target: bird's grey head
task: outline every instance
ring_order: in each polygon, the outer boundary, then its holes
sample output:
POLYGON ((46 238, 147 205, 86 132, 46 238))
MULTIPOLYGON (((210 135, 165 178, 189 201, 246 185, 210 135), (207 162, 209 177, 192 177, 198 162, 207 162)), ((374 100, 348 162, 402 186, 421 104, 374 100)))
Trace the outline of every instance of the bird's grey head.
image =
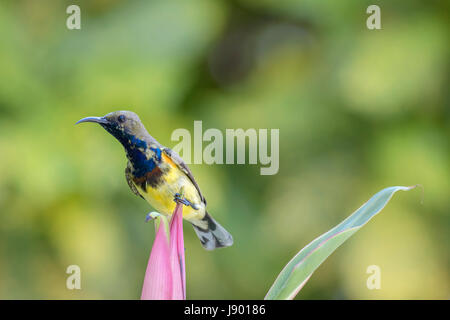
POLYGON ((102 117, 87 117, 80 120, 75 124, 87 122, 92 122, 100 124, 103 128, 111 134, 118 140, 126 147, 129 144, 136 140, 142 140, 147 133, 145 128, 141 122, 137 114, 133 112, 129 111, 115 111, 108 114, 102 117))

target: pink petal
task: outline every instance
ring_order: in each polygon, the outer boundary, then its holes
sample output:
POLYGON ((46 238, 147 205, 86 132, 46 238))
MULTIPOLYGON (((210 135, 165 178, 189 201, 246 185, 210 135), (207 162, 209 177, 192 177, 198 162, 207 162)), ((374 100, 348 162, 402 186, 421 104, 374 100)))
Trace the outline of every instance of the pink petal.
POLYGON ((165 300, 172 299, 173 285, 170 256, 169 253, 169 245, 164 224, 166 219, 160 218, 161 220, 153 245, 145 275, 141 298, 143 300, 165 300))
POLYGON ((173 275, 172 299, 177 300, 186 300, 186 287, 185 264, 184 239, 183 232, 183 225, 182 218, 183 204, 178 203, 174 211, 170 224, 170 261, 172 269, 173 275))

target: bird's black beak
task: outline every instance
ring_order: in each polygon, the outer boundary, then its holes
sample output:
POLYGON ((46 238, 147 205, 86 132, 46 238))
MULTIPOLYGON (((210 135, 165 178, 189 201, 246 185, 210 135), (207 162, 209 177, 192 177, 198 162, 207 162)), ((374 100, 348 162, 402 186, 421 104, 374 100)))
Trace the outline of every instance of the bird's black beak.
POLYGON ((81 119, 74 124, 77 124, 85 122, 92 122, 102 124, 107 124, 110 122, 104 117, 88 117, 81 119))

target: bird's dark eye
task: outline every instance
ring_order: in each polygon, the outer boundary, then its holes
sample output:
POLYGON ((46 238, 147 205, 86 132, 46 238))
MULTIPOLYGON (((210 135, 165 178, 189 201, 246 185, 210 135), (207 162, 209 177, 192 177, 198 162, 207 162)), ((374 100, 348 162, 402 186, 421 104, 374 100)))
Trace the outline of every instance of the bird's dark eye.
POLYGON ((124 115, 120 115, 118 118, 118 121, 121 123, 123 123, 126 119, 124 115))

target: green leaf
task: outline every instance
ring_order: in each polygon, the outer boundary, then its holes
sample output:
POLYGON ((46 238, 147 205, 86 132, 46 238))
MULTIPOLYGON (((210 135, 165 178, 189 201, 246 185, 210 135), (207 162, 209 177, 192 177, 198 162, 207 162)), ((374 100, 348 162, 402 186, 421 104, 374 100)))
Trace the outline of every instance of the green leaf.
POLYGON ((322 263, 329 256, 344 242, 370 220, 374 216, 383 209, 392 197, 394 193, 400 190, 406 191, 415 188, 416 186, 405 187, 401 186, 385 188, 376 194, 352 214, 338 225, 329 231, 314 240, 300 251, 283 269, 266 295, 265 299, 270 300, 293 299, 309 279, 313 273, 322 263))

